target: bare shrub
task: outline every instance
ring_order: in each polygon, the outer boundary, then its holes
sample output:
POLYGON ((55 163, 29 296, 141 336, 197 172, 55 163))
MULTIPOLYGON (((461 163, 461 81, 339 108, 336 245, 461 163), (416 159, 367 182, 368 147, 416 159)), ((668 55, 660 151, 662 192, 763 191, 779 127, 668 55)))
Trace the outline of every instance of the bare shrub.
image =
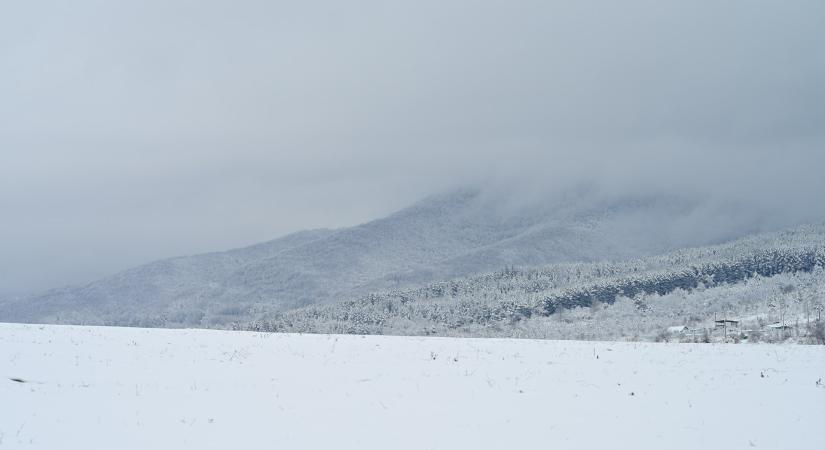
POLYGON ((821 345, 825 345, 825 321, 818 320, 813 323, 808 325, 808 339, 810 343, 815 344, 821 345))
POLYGON ((711 341, 711 336, 709 330, 705 328, 700 338, 700 342, 705 343, 710 343, 711 341))
POLYGON ((751 343, 757 343, 761 341, 762 341, 762 333, 759 331, 753 331, 749 333, 748 337, 748 341, 751 343))

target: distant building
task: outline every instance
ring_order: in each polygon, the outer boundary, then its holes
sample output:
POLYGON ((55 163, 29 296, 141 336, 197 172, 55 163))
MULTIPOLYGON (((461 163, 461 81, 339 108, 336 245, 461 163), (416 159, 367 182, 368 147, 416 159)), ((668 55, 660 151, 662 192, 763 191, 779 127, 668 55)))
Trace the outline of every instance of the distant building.
POLYGON ((717 319, 719 320, 715 320, 715 324, 716 328, 738 328, 740 323, 739 320, 733 319, 717 319))

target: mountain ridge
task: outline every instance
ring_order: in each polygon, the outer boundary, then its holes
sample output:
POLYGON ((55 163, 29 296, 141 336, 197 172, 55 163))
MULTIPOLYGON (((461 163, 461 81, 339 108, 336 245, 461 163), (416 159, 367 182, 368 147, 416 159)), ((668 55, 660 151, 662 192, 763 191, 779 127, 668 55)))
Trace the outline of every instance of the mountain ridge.
POLYGON ((165 259, 138 266, 81 286, 57 288, 44 293, 0 304, 0 321, 159 326, 222 326, 267 312, 288 310, 312 304, 334 302, 354 298, 371 292, 492 271, 508 265, 532 266, 562 262, 616 260, 652 255, 692 245, 705 245, 724 241, 726 236, 696 238, 678 233, 689 226, 701 204, 694 199, 648 196, 609 198, 580 193, 546 201, 515 203, 478 189, 461 189, 425 198, 390 215, 349 228, 304 230, 273 240, 236 249, 165 259), (654 228, 640 228, 632 224, 656 223, 654 228))

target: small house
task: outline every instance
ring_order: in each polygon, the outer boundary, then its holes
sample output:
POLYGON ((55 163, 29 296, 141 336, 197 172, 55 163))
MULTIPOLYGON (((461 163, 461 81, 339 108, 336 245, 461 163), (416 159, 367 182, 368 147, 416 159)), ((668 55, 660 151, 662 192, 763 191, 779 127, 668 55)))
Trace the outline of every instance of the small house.
POLYGON ((738 328, 740 323, 739 320, 733 319, 717 319, 719 320, 715 320, 715 324, 716 328, 738 328))

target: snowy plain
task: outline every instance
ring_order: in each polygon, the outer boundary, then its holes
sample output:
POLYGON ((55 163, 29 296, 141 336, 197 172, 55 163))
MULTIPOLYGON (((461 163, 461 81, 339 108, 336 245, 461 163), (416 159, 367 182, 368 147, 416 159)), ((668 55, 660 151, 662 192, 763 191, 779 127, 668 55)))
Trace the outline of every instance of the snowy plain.
POLYGON ((563 448, 568 449, 825 448, 825 346, 751 344, 673 344, 366 336, 275 334, 244 332, 0 324, 0 448, 87 449, 235 448, 344 449, 492 449, 563 448))

